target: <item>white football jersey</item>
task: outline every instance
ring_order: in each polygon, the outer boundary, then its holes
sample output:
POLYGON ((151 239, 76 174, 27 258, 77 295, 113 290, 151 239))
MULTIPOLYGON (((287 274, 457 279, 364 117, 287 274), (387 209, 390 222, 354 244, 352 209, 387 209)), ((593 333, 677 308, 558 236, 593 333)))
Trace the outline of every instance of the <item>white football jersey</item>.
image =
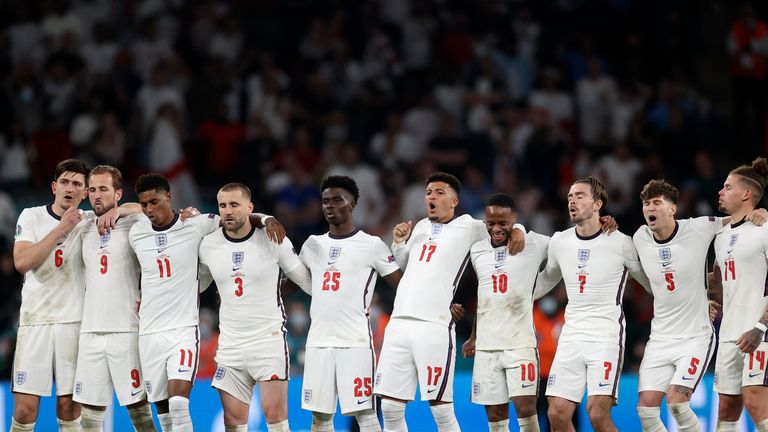
POLYGON ((280 245, 269 240, 264 230, 254 228, 248 235, 240 239, 230 238, 222 228, 206 236, 200 245, 200 263, 204 271, 209 271, 216 284, 221 300, 219 313, 220 331, 215 362, 232 367, 244 366, 249 353, 257 352, 262 342, 286 335, 286 316, 280 292, 281 277, 302 265, 293 248, 291 241, 286 237, 280 245))
POLYGON ((656 240, 647 225, 641 226, 632 237, 642 264, 650 283, 654 299, 654 316, 652 321, 650 338, 662 340, 696 338, 710 335, 713 331, 708 312, 707 275, 707 265, 706 260, 709 247, 717 232, 722 226, 722 219, 713 217, 700 217, 693 219, 679 220, 670 238, 664 241, 656 240))
MULTIPOLYGON (((80 322, 83 314, 84 281, 82 263, 82 248, 81 237, 83 228, 94 221, 95 215, 91 212, 84 212, 82 221, 66 236, 58 241, 57 245, 41 265, 26 273, 22 290, 22 304, 20 309, 19 326, 49 324, 80 322)), ((54 213, 50 205, 23 209, 18 219, 15 238, 16 242, 26 241, 34 243, 38 243, 60 224, 61 218, 54 213)))
POLYGON ((118 218, 114 228, 104 235, 99 235, 96 223, 91 223, 84 228, 82 238, 85 281, 85 295, 81 333, 102 332, 138 332, 138 314, 136 310, 136 301, 140 298, 139 287, 139 268, 137 259, 129 241, 129 230, 138 221, 145 218, 142 214, 118 218))
POLYGON ((540 274, 537 282, 550 290, 562 277, 567 292, 568 302, 565 312, 565 321, 559 341, 580 341, 603 342, 622 344, 625 338, 625 318, 622 306, 622 299, 629 273, 644 286, 648 287, 648 281, 643 271, 631 238, 617 231, 608 236, 600 231, 589 237, 582 237, 577 234, 574 227, 554 234, 549 243, 547 266, 540 274))
POLYGON ((386 276, 399 269, 390 250, 378 237, 370 235, 359 229, 348 235, 337 237, 327 234, 310 236, 301 248, 300 257, 310 271, 312 283, 311 287, 312 299, 310 310, 311 324, 306 345, 308 347, 367 348, 373 348, 372 338, 369 320, 369 308, 376 282, 376 273, 382 276, 386 276))
POLYGON ((404 245, 393 244, 392 250, 398 264, 405 272, 397 290, 392 317, 408 317, 448 326, 451 322, 450 306, 460 279, 469 262, 469 252, 472 245, 479 241, 489 239, 484 222, 463 214, 447 223, 434 223, 425 217, 414 226, 410 237, 404 245))
POLYGON ((212 214, 198 216, 182 221, 177 213, 168 227, 154 228, 147 217, 134 224, 130 231, 130 243, 136 254, 141 270, 141 279, 142 301, 139 313, 139 334, 154 333, 184 327, 197 325, 199 317, 198 306, 199 283, 198 276, 198 253, 200 244, 204 236, 214 231, 219 227, 220 219, 218 215, 212 214))
POLYGON ((471 260, 478 279, 476 331, 476 350, 503 350, 525 348, 537 348, 537 343, 532 314, 534 285, 541 265, 546 260, 549 237, 532 232, 526 234, 526 243, 523 251, 515 255, 509 255, 506 246, 493 248, 489 239, 475 243, 471 249, 471 260))
MULTIPOLYGON (((768 224, 758 227, 751 222, 741 221, 722 228, 715 238, 716 262, 720 269, 723 289, 723 316, 719 334, 720 343, 736 341, 745 332, 753 328, 768 307, 768 285, 766 285, 766 275, 768 271, 768 224)), ((768 339, 764 334, 764 340, 768 339)))

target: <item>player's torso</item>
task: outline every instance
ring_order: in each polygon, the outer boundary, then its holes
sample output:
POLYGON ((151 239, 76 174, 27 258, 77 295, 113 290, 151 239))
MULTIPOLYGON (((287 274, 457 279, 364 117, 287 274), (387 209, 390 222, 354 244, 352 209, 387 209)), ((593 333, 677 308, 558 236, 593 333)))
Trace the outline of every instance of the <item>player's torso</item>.
POLYGON ((655 240, 651 231, 645 226, 640 228, 633 239, 644 270, 650 281, 654 299, 654 317, 652 323, 651 338, 674 339, 704 336, 712 332, 708 314, 708 303, 706 279, 706 258, 710 244, 714 237, 714 230, 709 236, 703 231, 696 231, 691 224, 701 222, 689 219, 677 221, 677 227, 670 238, 664 241, 655 240))
MULTIPOLYGON (((84 287, 83 277, 81 236, 83 228, 90 222, 92 214, 84 214, 87 220, 83 220, 66 236, 58 240, 53 250, 41 265, 25 274, 25 280, 22 290, 22 306, 20 312, 20 325, 48 324, 55 323, 76 322, 82 320, 82 311, 84 287)), ((55 229, 60 222, 60 217, 56 216, 49 205, 26 209, 30 224, 35 232, 31 240, 35 243, 40 241, 55 229)))
POLYGON ((277 250, 267 238, 263 230, 254 229, 249 235, 241 239, 234 239, 226 237, 222 228, 204 237, 200 247, 200 262, 208 268, 215 281, 221 300, 219 316, 221 329, 220 343, 240 337, 250 339, 269 336, 282 337, 282 326, 284 322, 284 314, 279 290, 282 271, 279 266, 277 250))
POLYGON ((393 316, 407 316, 445 324, 449 323, 451 319, 449 308, 459 280, 469 262, 469 252, 471 245, 482 238, 477 233, 484 230, 482 223, 464 214, 446 224, 432 223, 426 219, 421 221, 415 226, 409 243, 411 244, 406 270, 400 283, 395 301, 393 316))
POLYGON ((472 264, 478 279, 477 332, 476 348, 482 350, 508 349, 536 347, 536 340, 532 316, 533 290, 537 274, 543 258, 540 244, 533 239, 533 233, 529 233, 526 239, 526 245, 523 251, 513 256, 508 253, 506 245, 494 248, 489 241, 482 241, 473 245, 471 254, 472 264))
POLYGON ((311 237, 305 243, 301 254, 303 261, 310 271, 312 280, 312 300, 310 311, 312 321, 307 342, 307 346, 349 346, 368 347, 371 343, 368 322, 368 309, 375 287, 377 275, 373 264, 375 238, 361 231, 357 231, 351 235, 335 238, 327 234, 311 237))
POLYGON ((579 238, 572 228, 553 237, 550 246, 553 258, 559 263, 568 298, 568 302, 565 313, 566 320, 561 338, 580 340, 590 340, 598 335, 602 339, 618 342, 623 336, 624 319, 621 302, 628 274, 625 264, 623 245, 626 236, 618 231, 609 235, 599 232, 595 236, 579 238))
POLYGON ((114 228, 103 235, 99 234, 95 223, 91 223, 84 231, 82 240, 85 283, 85 295, 83 319, 80 332, 115 332, 138 331, 138 315, 136 311, 136 302, 139 298, 139 266, 129 240, 129 230, 142 216, 136 215, 118 219, 114 228))
POLYGON ((723 317, 720 332, 720 341, 736 340, 741 334, 754 326, 768 305, 768 288, 766 284, 766 276, 768 269, 766 262, 766 242, 768 226, 757 227, 750 222, 741 222, 728 226, 718 233, 715 242, 716 260, 720 269, 723 292, 723 317))

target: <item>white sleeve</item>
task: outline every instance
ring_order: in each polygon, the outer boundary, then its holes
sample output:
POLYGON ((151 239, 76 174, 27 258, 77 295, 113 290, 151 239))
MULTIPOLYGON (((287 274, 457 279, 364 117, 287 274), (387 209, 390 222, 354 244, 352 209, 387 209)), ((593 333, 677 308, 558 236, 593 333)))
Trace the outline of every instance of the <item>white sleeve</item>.
POLYGON ((287 278, 296 284, 303 291, 307 294, 311 296, 312 295, 311 288, 311 274, 307 267, 303 263, 299 262, 299 265, 295 267, 291 270, 285 272, 287 278))
POLYGON ((625 261, 624 265, 628 270, 630 274, 647 292, 652 293, 649 280, 642 267, 635 245, 630 237, 626 236, 623 242, 622 249, 623 247, 623 254, 625 261))
POLYGON ((388 275, 400 269, 398 265, 395 261, 395 257, 391 251, 380 238, 376 237, 374 238, 373 253, 373 266, 379 275, 383 277, 388 275))
MULTIPOLYGON (((550 292, 559 282, 562 278, 561 270, 557 261, 553 255, 551 247, 548 247, 547 254, 547 263, 545 267, 538 275, 534 292, 534 300, 537 300, 550 292)), ((552 240, 550 240, 549 246, 551 246, 552 240)))
POLYGON ((713 238, 716 234, 723 226, 723 218, 712 216, 701 216, 703 217, 692 218, 691 223, 695 230, 699 233, 706 238, 713 238))
POLYGON ((186 219, 184 223, 188 222, 193 224, 200 232, 200 234, 204 236, 213 232, 220 228, 220 218, 217 214, 211 213, 203 214, 186 219))
POLYGON ((477 242, 485 240, 488 238, 488 234, 486 226, 484 222, 473 218, 472 221, 472 239, 471 243, 473 244, 477 242))
POLYGON ((213 281, 213 277, 208 267, 204 264, 201 261, 198 265, 198 272, 199 292, 201 293, 205 291, 209 288, 213 281))
POLYGON ((543 263, 547 262, 550 237, 533 232, 530 232, 535 236, 534 238, 539 247, 539 251, 540 253, 538 262, 543 263))
POLYGON ((299 266, 303 265, 301 261, 296 253, 291 241, 286 237, 282 243, 278 245, 276 245, 278 254, 278 262, 280 267, 286 274, 299 266))
POLYGON ((38 240, 34 228, 34 219, 33 212, 28 209, 24 209, 19 216, 15 234, 15 242, 26 241, 36 243, 38 240))

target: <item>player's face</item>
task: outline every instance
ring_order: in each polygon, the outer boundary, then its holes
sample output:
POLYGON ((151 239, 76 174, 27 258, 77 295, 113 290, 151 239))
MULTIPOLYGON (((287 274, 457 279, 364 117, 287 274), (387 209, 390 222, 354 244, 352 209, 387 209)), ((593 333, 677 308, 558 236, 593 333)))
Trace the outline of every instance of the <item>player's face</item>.
POLYGON ((240 189, 228 191, 219 191, 217 197, 219 212, 222 220, 222 224, 227 231, 235 232, 241 229, 245 224, 253 210, 253 204, 244 195, 240 189))
POLYGON ((744 187, 743 183, 739 177, 735 175, 729 175, 726 179, 722 188, 718 194, 718 205, 719 211, 730 214, 737 210, 743 203, 747 195, 748 188, 744 187))
POLYGON ((454 190, 446 183, 437 181, 428 184, 425 193, 425 204, 429 219, 434 222, 439 222, 443 223, 447 222, 453 218, 455 209, 459 202, 458 198, 454 190))
POLYGON ((69 208, 74 204, 80 202, 87 194, 85 183, 85 177, 82 173, 64 172, 58 179, 51 184, 53 195, 54 193, 54 204, 65 210, 69 208))
POLYGON ((88 184, 88 196, 92 207, 97 216, 100 216, 116 206, 122 195, 122 189, 114 189, 112 175, 107 172, 102 174, 95 174, 90 177, 88 184))
POLYGON ((648 227, 654 232, 660 232, 672 225, 674 225, 674 216, 676 209, 676 205, 663 196, 655 197, 643 201, 643 214, 648 227))
POLYGON ((351 217, 351 213, 355 205, 353 198, 349 192, 341 188, 327 188, 322 192, 321 199, 321 203, 323 215, 327 222, 331 225, 338 226, 348 221, 351 217))
POLYGON ((571 223, 578 224, 593 217, 599 210, 599 204, 593 197, 591 189, 589 185, 584 183, 577 183, 572 185, 567 196, 568 200, 568 207, 571 223))
POLYGON ((155 189, 142 192, 137 195, 142 208, 142 211, 148 219, 152 222, 153 226, 161 226, 166 221, 171 218, 173 211, 171 205, 171 197, 170 193, 162 190, 155 189))
POLYGON ((484 211, 486 228, 491 237, 492 245, 496 247, 507 244, 516 219, 516 214, 510 208, 497 206, 487 206, 484 211))

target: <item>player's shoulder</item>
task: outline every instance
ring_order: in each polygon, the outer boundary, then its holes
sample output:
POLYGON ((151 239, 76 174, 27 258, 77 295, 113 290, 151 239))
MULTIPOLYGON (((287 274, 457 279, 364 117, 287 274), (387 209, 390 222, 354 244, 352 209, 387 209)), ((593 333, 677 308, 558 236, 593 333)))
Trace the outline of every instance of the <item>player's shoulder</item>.
POLYGON ((222 242, 225 238, 223 234, 223 228, 221 228, 211 232, 202 237, 201 245, 209 245, 216 244, 222 242))
POLYGON ((131 227, 129 232, 131 236, 138 235, 144 233, 150 232, 153 230, 151 225, 151 221, 146 217, 138 218, 134 224, 131 227))
POLYGON ((38 206, 28 207, 23 209, 20 214, 19 219, 25 218, 26 219, 35 219, 42 216, 49 214, 54 217, 55 217, 51 210, 49 205, 38 206))
POLYGON ((489 240, 480 240, 472 244, 470 248, 470 254, 474 255, 492 250, 493 248, 489 240))

